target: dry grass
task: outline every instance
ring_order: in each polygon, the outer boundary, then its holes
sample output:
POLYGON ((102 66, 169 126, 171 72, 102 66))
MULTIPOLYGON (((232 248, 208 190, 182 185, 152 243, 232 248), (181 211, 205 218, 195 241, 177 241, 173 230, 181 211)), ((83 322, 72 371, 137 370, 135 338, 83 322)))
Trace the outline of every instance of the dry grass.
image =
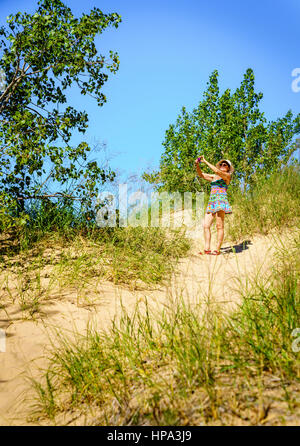
POLYGON ((224 316, 220 308, 208 308, 204 314, 202 305, 190 307, 180 299, 172 309, 158 314, 151 314, 138 306, 133 316, 129 316, 123 308, 123 317, 106 332, 89 330, 84 337, 78 337, 75 342, 60 336, 56 340, 49 367, 41 381, 32 381, 36 391, 35 409, 31 420, 63 424, 71 417, 86 415, 87 424, 106 425, 234 425, 239 424, 252 425, 263 424, 270 425, 295 424, 299 423, 300 405, 299 395, 296 390, 300 379, 299 354, 292 349, 292 332, 299 324, 300 297, 299 280, 300 238, 295 238, 288 247, 293 254, 287 258, 284 253, 277 252, 277 260, 269 279, 254 283, 250 294, 241 288, 242 304, 234 313, 224 316))
POLYGON ((98 286, 104 281, 110 281, 115 284, 121 284, 127 286, 132 290, 136 290, 162 283, 175 267, 179 257, 185 256, 191 246, 180 230, 168 231, 157 228, 129 228, 108 228, 113 230, 109 232, 100 231, 92 238, 79 235, 66 243, 66 239, 57 237, 55 239, 47 238, 38 241, 32 248, 21 251, 17 254, 13 252, 2 256, 0 277, 1 303, 18 304, 24 313, 24 317, 31 317, 35 314, 40 312, 42 304, 63 294, 77 295, 76 304, 89 304, 98 297, 98 286))

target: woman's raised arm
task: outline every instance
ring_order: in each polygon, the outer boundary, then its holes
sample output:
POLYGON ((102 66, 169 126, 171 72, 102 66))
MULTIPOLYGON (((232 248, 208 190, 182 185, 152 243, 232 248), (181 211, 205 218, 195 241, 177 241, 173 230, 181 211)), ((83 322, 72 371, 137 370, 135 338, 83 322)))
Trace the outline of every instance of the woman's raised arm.
POLYGON ((201 161, 203 162, 218 175, 219 175, 228 185, 231 179, 231 174, 227 172, 223 172, 223 171, 219 169, 215 166, 204 159, 204 156, 201 156, 201 161))
POLYGON ((197 158, 195 161, 195 165, 198 175, 202 178, 206 180, 211 182, 212 180, 213 182, 214 176, 214 175, 207 174, 202 172, 202 171, 199 166, 199 162, 197 158))

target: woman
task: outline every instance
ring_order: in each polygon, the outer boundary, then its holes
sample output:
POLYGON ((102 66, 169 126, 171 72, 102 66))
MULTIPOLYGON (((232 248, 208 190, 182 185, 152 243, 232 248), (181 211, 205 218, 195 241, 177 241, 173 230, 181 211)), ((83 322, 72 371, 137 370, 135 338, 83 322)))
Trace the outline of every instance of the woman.
POLYGON ((204 231, 205 247, 204 254, 219 255, 224 236, 224 220, 225 214, 231 214, 232 210, 227 197, 227 189, 231 179, 234 169, 230 161, 223 159, 218 162, 215 166, 206 161, 203 155, 195 160, 195 165, 199 176, 204 179, 211 182, 211 191, 208 204, 205 215, 203 225, 204 231), (217 248, 212 253, 210 249, 211 237, 210 227, 214 220, 216 218, 217 236, 217 248), (199 166, 200 161, 204 163, 216 174, 212 175, 208 174, 202 172, 199 166))

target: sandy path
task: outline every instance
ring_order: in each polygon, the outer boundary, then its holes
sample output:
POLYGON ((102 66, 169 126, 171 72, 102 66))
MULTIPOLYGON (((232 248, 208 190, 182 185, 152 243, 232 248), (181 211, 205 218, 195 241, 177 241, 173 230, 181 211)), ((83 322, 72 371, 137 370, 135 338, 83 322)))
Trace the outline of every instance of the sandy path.
MULTIPOLYGON (((23 320, 19 311, 14 308, 6 308, 8 315, 0 309, 0 328, 5 329, 6 335, 6 352, 0 353, 0 425, 28 424, 26 417, 29 405, 28 398, 28 383, 24 377, 31 375, 38 376, 39 368, 46 365, 47 351, 50 345, 49 334, 56 329, 61 333, 71 334, 74 330, 83 333, 88 322, 94 324, 100 329, 108 327, 112 318, 120 313, 120 299, 128 312, 133 310, 137 301, 142 301, 146 298, 153 311, 159 311, 163 308, 174 304, 174 300, 180 296, 192 304, 203 302, 208 299, 223 305, 224 311, 240 301, 240 296, 237 290, 240 282, 246 282, 246 278, 257 274, 262 275, 268 268, 271 263, 274 250, 274 240, 273 236, 252 238, 250 243, 243 250, 241 246, 237 246, 238 253, 229 253, 218 256, 201 256, 197 254, 202 245, 202 236, 201 232, 190 231, 187 235, 193 237, 195 243, 187 258, 180 259, 176 273, 172 277, 169 283, 156 289, 140 291, 134 291, 105 282, 101 286, 99 304, 89 308, 80 307, 66 299, 50 301, 43 308, 44 317, 34 320, 23 320)), ((230 245, 223 243, 225 248, 230 245)))

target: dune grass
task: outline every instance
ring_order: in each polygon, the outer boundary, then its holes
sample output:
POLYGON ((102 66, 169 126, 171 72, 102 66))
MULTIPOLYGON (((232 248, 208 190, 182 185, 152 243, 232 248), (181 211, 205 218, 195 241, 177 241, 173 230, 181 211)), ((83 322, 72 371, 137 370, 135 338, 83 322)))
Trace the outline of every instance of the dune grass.
MULTIPOLYGON (((63 420, 78 415, 86 414, 88 424, 126 425, 130 424, 171 425, 228 424, 284 424, 299 419, 299 397, 296 390, 299 385, 299 353, 292 349, 293 330, 300 326, 299 277, 300 239, 296 237, 290 245, 278 250, 272 274, 267 278, 261 278, 248 289, 240 289, 242 305, 233 313, 226 317, 220 308, 204 306, 200 295, 198 306, 191 307, 182 301, 175 302, 171 309, 160 314, 152 314, 148 308, 137 306, 134 314, 127 314, 123 308, 123 317, 105 333, 89 329, 85 336, 71 340, 59 335, 53 342, 53 350, 49 366, 41 380, 31 381, 37 393, 32 418, 35 422, 64 424, 63 420)), ((16 303, 31 317, 40 311, 44 301, 52 298, 58 292, 76 290, 79 305, 81 299, 87 299, 92 287, 104 280, 138 289, 143 285, 162 283, 176 265, 177 260, 188 253, 190 245, 181 229, 129 227, 125 228, 97 228, 76 223, 68 211, 57 216, 57 210, 51 209, 51 219, 44 212, 18 235, 18 245, 8 242, 2 246, 1 267, 2 303, 6 300, 16 303)), ((227 235, 235 240, 257 233, 266 234, 272 230, 297 226, 299 222, 299 171, 296 166, 261 181, 244 195, 235 191, 233 197, 234 215, 228 218, 227 235)))
POLYGON ((108 281, 134 289, 148 288, 164 282, 169 276, 176 266, 178 259, 186 255, 190 247, 190 243, 181 229, 175 229, 171 231, 161 228, 149 228, 133 227, 117 228, 95 228, 90 233, 64 234, 54 231, 46 234, 37 240, 32 239, 23 249, 18 248, 16 253, 10 245, 0 264, 1 303, 19 304, 25 318, 39 314, 44 303, 59 295, 76 294, 76 305, 91 304, 91 301, 97 302, 100 296, 97 287, 102 281, 108 281))
POLYGON ((287 166, 280 172, 275 173, 267 178, 262 176, 258 178, 256 183, 245 193, 240 190, 234 190, 231 194, 230 199, 233 204, 233 214, 228 219, 228 227, 225 229, 227 234, 232 240, 237 241, 246 236, 251 236, 255 234, 267 234, 273 230, 291 227, 299 226, 300 218, 300 164, 293 166, 287 166))
POLYGON ((137 307, 133 315, 129 315, 124 308, 122 318, 107 331, 88 330, 85 336, 76 338, 75 342, 60 336, 55 340, 50 364, 41 381, 32 381, 37 394, 32 418, 41 422, 64 423, 62 416, 87 414, 87 424, 106 425, 155 425, 276 424, 295 423, 300 413, 300 400, 296 390, 300 381, 299 354, 292 349, 292 331, 299 326, 300 304, 299 274, 300 268, 300 238, 298 234, 291 242, 289 249, 293 255, 286 257, 285 252, 278 250, 276 263, 270 276, 252 284, 251 292, 241 288, 242 304, 231 314, 225 316, 221 310, 203 306, 199 298, 199 305, 191 307, 179 299, 170 310, 153 316, 147 307, 137 307))

